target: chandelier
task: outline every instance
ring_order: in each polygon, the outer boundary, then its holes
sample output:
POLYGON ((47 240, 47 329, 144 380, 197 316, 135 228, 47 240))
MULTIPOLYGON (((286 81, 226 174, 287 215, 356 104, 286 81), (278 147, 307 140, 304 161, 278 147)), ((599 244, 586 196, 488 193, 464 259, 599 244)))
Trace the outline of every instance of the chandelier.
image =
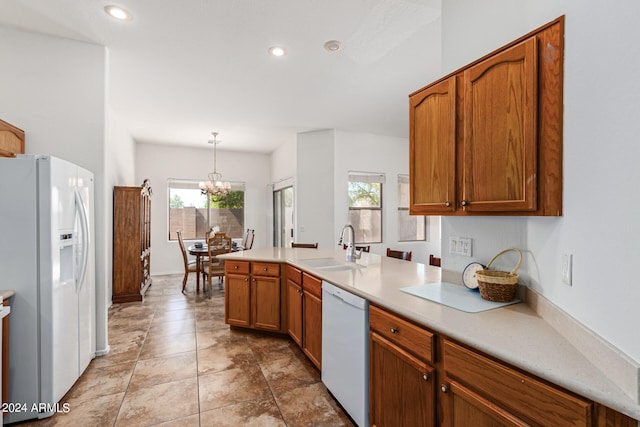
POLYGON ((216 139, 219 132, 212 132, 213 140, 209 140, 208 143, 213 144, 213 172, 208 174, 208 180, 198 184, 203 194, 207 194, 218 197, 226 196, 231 189, 231 185, 229 181, 223 182, 222 179, 222 174, 218 173, 216 167, 216 145, 220 142, 216 139))

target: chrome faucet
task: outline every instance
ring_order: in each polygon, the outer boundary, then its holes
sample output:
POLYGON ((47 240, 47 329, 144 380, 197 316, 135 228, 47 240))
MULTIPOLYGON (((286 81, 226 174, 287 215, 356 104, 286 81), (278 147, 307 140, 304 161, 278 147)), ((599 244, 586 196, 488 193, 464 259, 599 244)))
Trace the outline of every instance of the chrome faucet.
POLYGON ((355 233, 354 229, 350 224, 346 224, 343 228, 340 234, 339 239, 337 244, 342 245, 343 243, 345 231, 349 230, 351 234, 347 233, 348 241, 347 245, 346 254, 346 262, 355 262, 355 260, 361 258, 361 251, 356 251, 353 243, 355 239, 355 233))

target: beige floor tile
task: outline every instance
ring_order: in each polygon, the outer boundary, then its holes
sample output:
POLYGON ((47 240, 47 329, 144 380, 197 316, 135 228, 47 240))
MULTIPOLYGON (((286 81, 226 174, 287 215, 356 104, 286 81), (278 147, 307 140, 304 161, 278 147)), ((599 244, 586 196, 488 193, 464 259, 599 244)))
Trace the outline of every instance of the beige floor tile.
POLYGON ((194 311, 191 307, 186 309, 177 310, 161 311, 157 310, 151 324, 152 327, 158 324, 163 323, 174 321, 187 320, 193 320, 195 315, 194 311))
POLYGON ((271 395, 269 388, 260 370, 251 366, 244 368, 236 368, 204 375, 198 377, 199 388, 200 412, 214 409, 233 404, 254 400, 263 400, 268 399, 271 395))
POLYGON ((287 425, 291 427, 304 426, 315 426, 332 427, 351 426, 353 425, 345 415, 338 412, 332 398, 322 383, 317 383, 290 390, 276 397, 276 401, 284 419, 287 425))
POLYGON ((243 342, 239 341, 237 342, 229 342, 222 345, 214 346, 198 350, 198 375, 202 375, 214 372, 237 368, 242 368, 248 365, 256 366, 256 359, 251 349, 243 342))
POLYGON ((260 401, 251 401, 234 404, 201 413, 201 418, 200 425, 203 427, 227 427, 248 426, 275 427, 286 426, 272 397, 271 399, 260 401))
POLYGON ((178 381, 160 384, 134 391, 128 391, 125 396, 115 426, 148 426, 182 418, 198 413, 198 396, 197 379, 194 377, 178 381))
POLYGON ((320 375, 318 371, 311 367, 311 365, 303 362, 290 351, 290 357, 278 358, 268 361, 261 362, 260 366, 265 377, 273 393, 277 396, 286 391, 308 385, 317 383, 321 381, 320 375))
POLYGON ((180 320, 170 321, 158 323, 152 323, 147 336, 167 336, 187 333, 191 332, 195 332, 195 323, 194 319, 187 319, 185 320, 180 320))
POLYGON ((157 424, 153 427, 200 427, 200 414, 196 414, 186 417, 169 421, 163 423, 157 424))
POLYGON ((131 381, 127 391, 135 391, 147 387, 158 384, 180 380, 197 376, 197 371, 196 352, 194 351, 171 356, 167 356, 142 360, 138 361, 135 367, 131 381))
POLYGON ((232 330, 228 327, 223 327, 219 328, 212 328, 196 329, 196 338, 198 350, 218 345, 225 345, 231 342, 241 342, 247 345, 246 332, 232 330))
POLYGON ((149 334, 142 348, 139 358, 141 359, 146 359, 177 354, 196 350, 195 332, 189 332, 187 333, 169 336, 159 335, 155 335, 149 334))
POLYGON ((105 396, 126 391, 136 362, 128 362, 114 365, 102 366, 96 366, 92 363, 86 370, 81 377, 75 384, 68 393, 66 397, 68 401, 88 401, 100 396, 105 396))

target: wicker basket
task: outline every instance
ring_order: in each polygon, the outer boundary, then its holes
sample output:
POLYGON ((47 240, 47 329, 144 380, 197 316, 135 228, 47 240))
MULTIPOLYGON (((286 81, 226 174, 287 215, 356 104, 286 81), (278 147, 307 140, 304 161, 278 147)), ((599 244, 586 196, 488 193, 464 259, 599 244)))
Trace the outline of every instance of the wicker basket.
POLYGON ((520 250, 516 248, 508 248, 495 255, 487 265, 485 269, 476 272, 476 276, 479 286, 480 294, 483 299, 496 302, 511 302, 515 297, 516 290, 519 277, 517 273, 522 261, 522 254, 520 250), (516 251, 519 255, 519 259, 514 269, 510 272, 495 270, 488 270, 492 263, 501 255, 510 251, 516 251))

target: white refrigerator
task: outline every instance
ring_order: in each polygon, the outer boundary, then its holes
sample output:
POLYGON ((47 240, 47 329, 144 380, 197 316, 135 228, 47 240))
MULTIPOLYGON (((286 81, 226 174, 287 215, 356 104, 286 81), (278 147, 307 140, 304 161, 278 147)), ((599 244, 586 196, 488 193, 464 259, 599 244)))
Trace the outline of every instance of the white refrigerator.
POLYGON ((16 290, 11 305, 9 336, 9 412, 3 422, 11 423, 34 418, 43 418, 68 409, 58 404, 95 356, 95 254, 94 231, 94 178, 92 173, 67 161, 49 156, 22 155, 15 158, 0 158, 0 288, 16 290))

